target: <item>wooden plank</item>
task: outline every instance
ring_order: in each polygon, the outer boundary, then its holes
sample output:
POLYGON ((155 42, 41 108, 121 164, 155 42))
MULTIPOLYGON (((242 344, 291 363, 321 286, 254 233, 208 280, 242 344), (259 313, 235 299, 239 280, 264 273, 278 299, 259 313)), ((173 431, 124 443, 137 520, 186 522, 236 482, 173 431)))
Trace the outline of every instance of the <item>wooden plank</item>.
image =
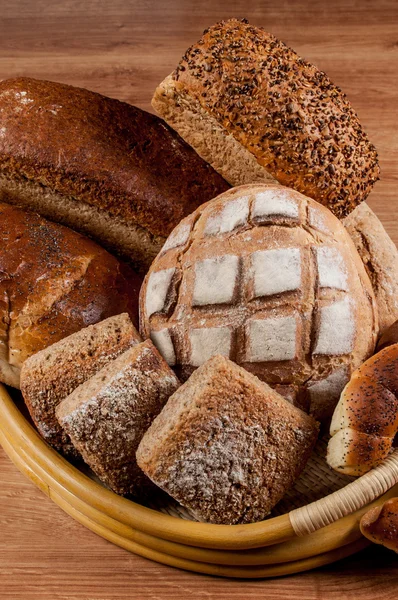
MULTIPOLYGON (((52 79, 83 86, 133 103, 150 111, 150 98, 157 83, 174 68, 179 58, 205 27, 222 18, 243 16, 273 32, 303 56, 319 66, 347 93, 379 152, 383 178, 371 194, 370 203, 382 220, 394 241, 398 243, 398 223, 395 206, 398 182, 398 141, 396 119, 398 88, 398 8, 396 0, 318 0, 281 0, 272 3, 248 1, 171 0, 167 3, 154 0, 97 0, 52 2, 48 0, 18 0, 8 3, 3 0, 0 5, 0 79, 21 75, 52 79)), ((355 598, 395 598, 398 581, 397 559, 393 553, 375 547, 334 565, 301 575, 267 581, 237 582, 196 575, 161 566, 130 554, 99 538, 73 521, 23 477, 0 450, 0 596, 2 600, 106 600, 136 598, 141 600, 210 599, 305 598, 309 600, 355 598)))

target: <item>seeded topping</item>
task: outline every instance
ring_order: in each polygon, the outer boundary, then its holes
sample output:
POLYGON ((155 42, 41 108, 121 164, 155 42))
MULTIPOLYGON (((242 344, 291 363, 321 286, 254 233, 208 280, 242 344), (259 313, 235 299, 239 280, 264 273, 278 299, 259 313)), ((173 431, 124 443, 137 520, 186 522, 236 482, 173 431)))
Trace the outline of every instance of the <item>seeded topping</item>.
POLYGON ((362 129, 357 116, 340 88, 334 85, 325 73, 301 58, 282 42, 260 28, 250 26, 246 20, 232 19, 218 23, 205 31, 200 41, 188 49, 173 75, 200 104, 213 117, 248 150, 254 155, 259 163, 283 184, 292 187, 326 205, 339 217, 343 217, 366 198, 379 176, 377 152, 362 129))

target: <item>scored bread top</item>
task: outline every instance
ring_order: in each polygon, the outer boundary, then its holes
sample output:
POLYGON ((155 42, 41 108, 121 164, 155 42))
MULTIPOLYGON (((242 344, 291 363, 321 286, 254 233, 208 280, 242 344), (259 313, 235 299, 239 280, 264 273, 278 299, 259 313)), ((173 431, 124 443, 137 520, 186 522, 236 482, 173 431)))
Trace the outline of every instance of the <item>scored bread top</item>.
POLYGON ((377 310, 370 282, 358 253, 343 226, 326 208, 290 189, 277 186, 254 184, 234 188, 201 207, 174 230, 148 272, 140 293, 140 326, 143 337, 150 337, 169 363, 176 366, 183 379, 214 354, 222 354, 243 366, 271 385, 283 384, 296 386, 300 393, 308 390, 312 403, 326 403, 320 410, 333 408, 351 372, 373 351, 377 334, 377 310))
POLYGON ((87 90, 59 83, 25 78, 0 81, 0 170, 7 176, 37 182, 103 210, 132 224, 138 224, 154 235, 166 236, 183 217, 191 212, 202 202, 227 189, 229 185, 185 143, 170 127, 157 117, 130 105, 87 90))
POLYGON ((292 187, 326 205, 339 217, 345 216, 368 195, 379 175, 377 152, 360 125, 358 117, 340 88, 334 85, 325 73, 301 58, 282 42, 261 28, 250 26, 246 20, 230 19, 219 23, 206 30, 200 40, 188 49, 172 76, 176 83, 176 92, 183 98, 187 94, 199 103, 201 108, 254 155, 259 163, 282 184, 292 187))

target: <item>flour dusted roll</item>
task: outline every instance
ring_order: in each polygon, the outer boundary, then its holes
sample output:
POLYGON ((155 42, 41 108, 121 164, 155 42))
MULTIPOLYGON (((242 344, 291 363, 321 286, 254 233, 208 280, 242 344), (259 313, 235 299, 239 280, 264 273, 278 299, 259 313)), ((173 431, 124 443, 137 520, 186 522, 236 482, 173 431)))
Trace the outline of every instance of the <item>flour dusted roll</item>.
POLYGON ((142 337, 150 337, 166 359, 184 379, 214 354, 224 355, 253 373, 272 386, 286 387, 290 397, 294 389, 297 396, 309 398, 310 410, 319 418, 329 417, 351 372, 373 352, 378 330, 376 305, 370 282, 356 249, 342 224, 325 207, 289 188, 254 184, 234 188, 201 207, 177 226, 149 270, 140 293, 140 324, 142 337))
POLYGON ((127 312, 137 323, 138 315, 138 297, 141 280, 134 272, 92 241, 65 227, 49 222, 35 214, 8 205, 0 203, 0 234, 2 242, 0 250, 0 381, 19 388, 21 366, 28 357, 82 328, 119 313, 127 312))
POLYGON ((344 389, 333 416, 330 429, 331 437, 328 447, 327 462, 335 470, 349 475, 360 476, 379 464, 389 454, 396 434, 398 430, 398 343, 385 348, 370 358, 354 372, 350 381, 344 389))
POLYGON ((263 29, 252 26, 245 20, 229 19, 207 29, 199 41, 191 46, 182 58, 174 72, 161 83, 155 92, 152 103, 156 111, 206 160, 233 185, 276 180, 301 192, 327 206, 340 218, 345 216, 368 195, 379 175, 377 153, 361 126, 357 115, 341 90, 330 81, 326 74, 298 56, 294 51, 263 29))

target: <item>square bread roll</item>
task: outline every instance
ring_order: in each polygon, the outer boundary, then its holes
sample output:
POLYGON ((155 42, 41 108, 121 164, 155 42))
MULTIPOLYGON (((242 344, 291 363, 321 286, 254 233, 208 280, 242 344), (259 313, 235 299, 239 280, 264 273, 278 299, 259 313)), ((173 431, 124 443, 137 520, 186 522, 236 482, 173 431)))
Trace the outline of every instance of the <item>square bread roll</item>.
POLYGON ((78 458, 79 456, 69 438, 61 428, 55 416, 55 409, 67 396, 111 361, 131 347, 142 341, 128 314, 122 313, 85 328, 36 353, 24 362, 21 371, 21 390, 32 419, 44 439, 58 451, 71 458, 78 458))
POLYGON ((224 357, 217 355, 209 360, 192 374, 188 381, 175 392, 142 439, 137 452, 138 465, 154 483, 191 511, 198 520, 221 524, 249 523, 262 520, 290 487, 303 469, 317 439, 318 425, 315 420, 294 406, 256 377, 224 357))
POLYGON ((149 340, 131 348, 107 365, 93 377, 80 386, 58 406, 56 413, 59 422, 87 463, 98 477, 109 487, 119 495, 143 496, 151 485, 136 463, 135 453, 143 435, 169 398, 180 385, 179 380, 149 340))

